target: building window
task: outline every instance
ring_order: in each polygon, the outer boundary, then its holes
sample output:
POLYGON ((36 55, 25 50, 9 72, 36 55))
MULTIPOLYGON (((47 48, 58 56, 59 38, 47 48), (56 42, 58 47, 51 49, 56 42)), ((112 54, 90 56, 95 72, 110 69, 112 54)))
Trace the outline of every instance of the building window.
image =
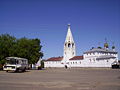
POLYGON ((91 63, 91 59, 89 59, 90 61, 91 63))
POLYGON ((81 65, 81 62, 80 63, 81 65))
POLYGON ((95 62, 95 58, 93 58, 94 63, 95 62))

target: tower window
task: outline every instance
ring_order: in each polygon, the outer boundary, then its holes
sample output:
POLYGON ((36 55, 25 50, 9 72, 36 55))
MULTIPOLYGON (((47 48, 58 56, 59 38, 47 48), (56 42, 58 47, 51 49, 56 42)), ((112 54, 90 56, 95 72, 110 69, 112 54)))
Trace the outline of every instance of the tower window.
POLYGON ((72 44, 68 43, 68 47, 72 46, 70 45, 72 44))
POLYGON ((66 47, 66 42, 65 45, 66 47))
POLYGON ((72 47, 74 47, 74 43, 72 43, 72 47))
POLYGON ((73 54, 74 56, 74 51, 73 54))

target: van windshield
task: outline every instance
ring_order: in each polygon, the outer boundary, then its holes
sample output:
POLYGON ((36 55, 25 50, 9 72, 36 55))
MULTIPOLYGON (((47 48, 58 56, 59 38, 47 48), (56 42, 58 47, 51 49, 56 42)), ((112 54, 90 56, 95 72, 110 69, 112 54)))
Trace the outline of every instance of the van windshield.
POLYGON ((18 61, 15 59, 9 59, 11 60, 7 60, 7 64, 18 64, 18 61))

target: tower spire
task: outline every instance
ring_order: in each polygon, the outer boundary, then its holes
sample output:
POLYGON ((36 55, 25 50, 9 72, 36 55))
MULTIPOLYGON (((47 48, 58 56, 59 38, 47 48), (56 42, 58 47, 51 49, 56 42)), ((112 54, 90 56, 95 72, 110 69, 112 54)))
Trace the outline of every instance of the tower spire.
POLYGON ((71 32, 70 25, 69 23, 68 26, 68 30, 65 42, 70 42, 74 43, 73 37, 71 32))
POLYGON ((66 39, 64 45, 64 51, 63 56, 64 54, 64 60, 65 62, 69 60, 71 58, 76 55, 75 46, 75 45, 71 31, 70 26, 70 24, 68 24, 68 31, 66 37, 66 39))

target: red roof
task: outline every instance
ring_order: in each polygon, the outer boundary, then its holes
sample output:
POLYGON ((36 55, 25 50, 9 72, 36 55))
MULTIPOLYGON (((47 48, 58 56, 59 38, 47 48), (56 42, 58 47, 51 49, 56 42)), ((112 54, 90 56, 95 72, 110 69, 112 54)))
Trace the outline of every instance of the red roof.
POLYGON ((68 59, 71 60, 83 60, 83 56, 73 56, 75 57, 68 59))
POLYGON ((54 57, 47 59, 47 61, 60 61, 64 58, 62 57, 54 57))

